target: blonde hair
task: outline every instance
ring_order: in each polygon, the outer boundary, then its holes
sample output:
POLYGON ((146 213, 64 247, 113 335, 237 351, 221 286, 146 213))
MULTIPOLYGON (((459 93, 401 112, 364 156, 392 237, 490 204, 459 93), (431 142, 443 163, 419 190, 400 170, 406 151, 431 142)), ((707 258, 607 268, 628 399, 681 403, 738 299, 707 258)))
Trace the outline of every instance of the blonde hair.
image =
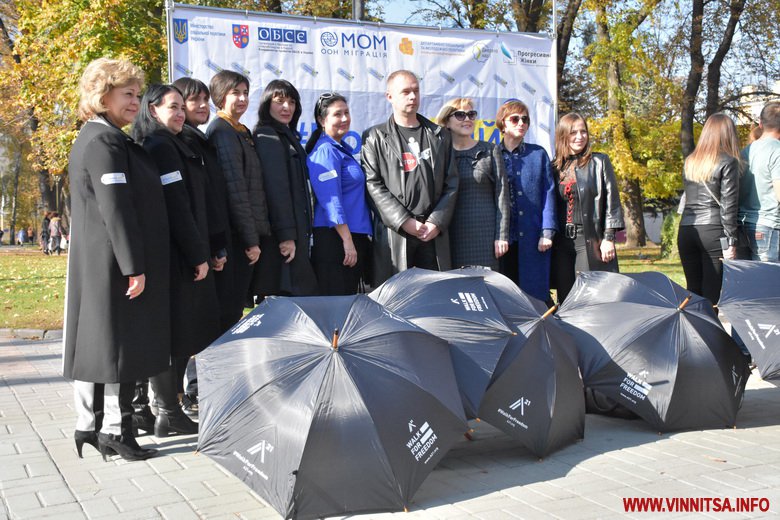
POLYGON ((511 100, 504 103, 499 109, 496 116, 496 120, 495 124, 501 133, 504 133, 505 129, 505 119, 508 115, 518 113, 524 113, 530 116, 530 113, 527 105, 521 101, 517 100, 511 100))
POLYGON ((447 122, 454 112, 461 110, 465 110, 468 108, 474 109, 474 101, 470 98, 456 98, 446 103, 442 107, 434 120, 439 126, 446 127, 447 122))
POLYGON ((91 62, 86 68, 79 82, 80 98, 78 110, 79 116, 84 122, 100 114, 105 113, 107 109, 103 103, 104 96, 114 88, 137 84, 139 88, 143 88, 145 76, 142 70, 127 60, 100 58, 91 62))
POLYGON ((569 145, 569 136, 576 122, 582 121, 588 134, 588 142, 584 151, 578 155, 576 165, 578 167, 584 166, 590 159, 592 155, 591 146, 591 141, 587 121, 585 117, 575 112, 571 112, 560 118, 555 130, 555 158, 552 163, 558 171, 562 175, 568 163, 571 152, 569 145))
POLYGON ((724 113, 716 113, 709 117, 705 123, 695 149, 686 159, 684 165, 684 175, 686 179, 695 182, 706 182, 710 180, 714 170, 720 159, 720 155, 725 154, 739 160, 739 141, 733 120, 724 113))

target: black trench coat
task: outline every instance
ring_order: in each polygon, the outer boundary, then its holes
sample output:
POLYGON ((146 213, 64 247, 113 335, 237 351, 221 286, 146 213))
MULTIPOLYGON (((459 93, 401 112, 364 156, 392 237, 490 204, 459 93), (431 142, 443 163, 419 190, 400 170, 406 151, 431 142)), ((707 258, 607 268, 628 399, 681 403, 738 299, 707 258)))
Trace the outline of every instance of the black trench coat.
POLYGON ((280 123, 259 127, 255 132, 255 148, 262 164, 272 235, 271 240, 264 242, 253 285, 254 295, 276 295, 308 296, 318 294, 318 285, 310 259, 310 240, 312 232, 312 202, 305 152, 289 129, 280 123), (294 239, 296 247, 294 259, 287 264, 279 249, 279 243, 294 239))
POLYGON ((84 124, 70 153, 69 174, 71 192, 71 241, 69 254, 64 335, 63 374, 66 378, 99 383, 130 382, 160 373, 169 366, 170 352, 169 265, 168 221, 162 189, 155 165, 146 152, 121 130, 99 118, 84 124), (145 291, 132 301, 126 296, 129 276, 145 274, 145 291))
POLYGON ((208 209, 207 197, 210 191, 207 172, 203 159, 192 151, 183 141, 167 130, 160 129, 144 139, 143 145, 157 165, 167 206, 171 245, 171 352, 174 357, 184 357, 197 354, 219 336, 219 311, 213 273, 210 269, 206 279, 194 282, 194 267, 210 259, 208 209))

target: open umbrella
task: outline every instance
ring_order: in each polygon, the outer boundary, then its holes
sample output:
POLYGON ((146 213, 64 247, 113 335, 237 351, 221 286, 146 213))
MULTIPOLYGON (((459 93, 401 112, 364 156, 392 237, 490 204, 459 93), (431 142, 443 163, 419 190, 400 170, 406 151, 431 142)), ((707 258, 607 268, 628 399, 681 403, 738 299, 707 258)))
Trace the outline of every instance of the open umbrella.
POLYGON ((495 426, 518 440, 537 456, 542 457, 566 445, 579 440, 584 436, 585 410, 583 386, 577 363, 577 351, 572 337, 562 330, 558 319, 551 315, 554 309, 548 309, 545 304, 523 292, 508 278, 490 270, 472 267, 454 271, 468 275, 482 276, 502 315, 516 334, 510 338, 495 368, 478 413, 479 418, 495 426))
POLYGON ((577 342, 581 370, 585 385, 618 402, 644 419, 660 431, 734 425, 748 375, 747 360, 731 337, 723 329, 708 300, 689 292, 660 273, 651 272, 628 275, 604 272, 586 272, 579 276, 573 289, 557 313, 577 342))
POLYGON ((776 263, 744 260, 728 260, 724 262, 722 293, 718 305, 746 345, 763 379, 780 379, 780 264, 776 263))
POLYGON ((502 316, 481 276, 465 276, 449 272, 442 272, 413 268, 396 274, 368 295, 392 312, 410 321, 421 328, 451 343, 451 356, 466 416, 475 419, 482 398, 504 349, 513 332, 502 316))
POLYGON ((407 507, 420 484, 466 428, 446 343, 392 314, 365 296, 318 298, 270 298, 199 355, 200 413, 199 450, 238 476, 286 518, 312 518, 361 512, 398 510, 407 507))

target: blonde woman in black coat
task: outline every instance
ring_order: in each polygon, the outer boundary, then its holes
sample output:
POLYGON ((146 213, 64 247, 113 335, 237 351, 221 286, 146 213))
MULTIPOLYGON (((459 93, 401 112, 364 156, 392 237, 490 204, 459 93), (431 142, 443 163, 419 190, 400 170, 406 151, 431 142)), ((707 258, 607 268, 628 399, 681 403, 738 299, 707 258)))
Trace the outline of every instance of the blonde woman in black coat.
POLYGON ((75 406, 78 416, 75 439, 79 457, 86 442, 99 449, 103 456, 116 453, 127 460, 143 460, 156 454, 156 450, 140 448, 132 433, 132 402, 134 381, 162 372, 167 366, 170 354, 168 219, 160 179, 153 161, 122 129, 134 120, 139 110, 138 99, 144 80, 142 71, 127 61, 102 58, 89 64, 81 78, 79 114, 85 122, 73 146, 69 161, 69 174, 71 189, 71 240, 67 281, 63 365, 64 377, 75 380, 75 406))

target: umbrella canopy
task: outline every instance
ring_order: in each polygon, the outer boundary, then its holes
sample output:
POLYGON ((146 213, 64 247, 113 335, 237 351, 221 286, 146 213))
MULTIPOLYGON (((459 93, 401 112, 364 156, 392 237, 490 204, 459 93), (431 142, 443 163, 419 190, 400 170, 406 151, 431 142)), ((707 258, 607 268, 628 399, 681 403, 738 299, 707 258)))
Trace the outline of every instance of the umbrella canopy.
POLYGON ((736 330, 750 352, 763 379, 780 379, 780 264, 776 263, 744 260, 724 261, 722 292, 718 306, 736 330))
POLYGON ((690 293, 660 273, 651 272, 628 275, 604 272, 587 272, 581 274, 558 313, 577 342, 581 370, 585 385, 611 398, 643 418, 659 431, 734 425, 748 375, 747 360, 731 337, 724 330, 707 299, 690 293))
POLYGON ((286 518, 312 518, 361 512, 398 510, 406 507, 423 480, 454 443, 461 439, 466 426, 446 343, 392 314, 365 296, 320 298, 270 298, 199 355, 200 414, 199 449, 238 476, 286 518))
POLYGON ((501 314, 481 276, 465 276, 451 272, 442 272, 413 268, 394 275, 369 295, 373 299, 392 312, 410 321, 421 328, 451 343, 451 356, 466 416, 470 418, 476 418, 480 403, 505 346, 514 333, 501 314))

